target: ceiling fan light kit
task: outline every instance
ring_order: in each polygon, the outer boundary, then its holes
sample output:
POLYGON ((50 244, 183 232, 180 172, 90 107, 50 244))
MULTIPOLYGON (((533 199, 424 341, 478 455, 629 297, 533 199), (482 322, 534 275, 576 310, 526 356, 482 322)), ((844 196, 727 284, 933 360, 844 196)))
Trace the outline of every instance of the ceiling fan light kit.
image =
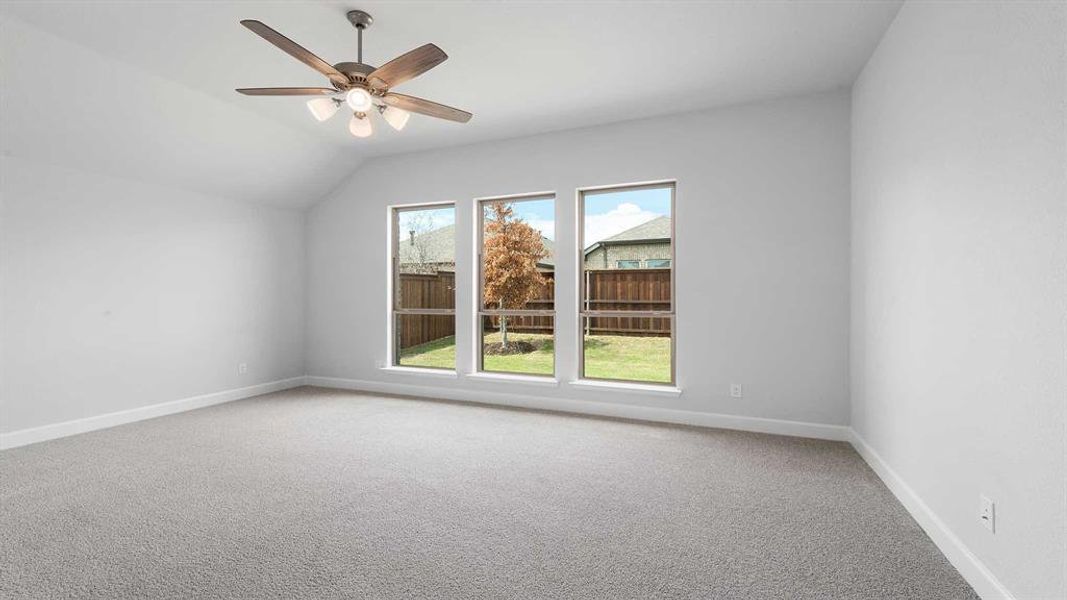
POLYGON ((373 105, 373 100, 371 94, 366 90, 359 87, 355 87, 348 91, 346 95, 346 102, 354 111, 361 112, 367 112, 373 105))
POLYGON ((278 32, 256 20, 242 20, 241 24, 285 52, 328 78, 333 88, 298 87, 284 88, 242 88, 235 90, 242 94, 256 96, 321 96, 307 102, 308 109, 317 121, 329 120, 344 103, 354 112, 348 129, 355 137, 369 137, 373 131, 370 115, 377 111, 394 130, 403 130, 412 112, 466 124, 472 117, 471 113, 420 98, 392 92, 393 87, 410 80, 433 68, 447 59, 447 55, 435 44, 427 44, 408 52, 377 68, 363 63, 362 46, 363 31, 373 23, 373 18, 364 11, 354 10, 347 13, 347 19, 358 31, 357 61, 331 65, 278 32))
POLYGON ((380 107, 382 115, 385 121, 396 130, 399 131, 405 127, 410 117, 410 113, 401 109, 389 106, 391 107, 380 107))
POLYGON ((338 111, 341 104, 340 100, 333 98, 316 98, 307 102, 307 106, 315 119, 321 122, 326 120, 333 116, 338 111))
POLYGON ((354 113, 349 123, 349 130, 351 134, 357 137, 363 138, 371 136, 373 132, 373 127, 370 119, 368 115, 364 113, 354 113))

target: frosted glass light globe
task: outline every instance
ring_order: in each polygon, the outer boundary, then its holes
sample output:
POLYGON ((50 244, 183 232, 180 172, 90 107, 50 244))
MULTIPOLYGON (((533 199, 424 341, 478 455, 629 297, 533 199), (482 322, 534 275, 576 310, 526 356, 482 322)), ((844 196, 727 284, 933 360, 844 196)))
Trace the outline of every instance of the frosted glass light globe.
POLYGON ((330 98, 317 98, 307 102, 308 107, 315 119, 321 122, 327 120, 337 112, 339 107, 337 102, 330 98))
POLYGON ((373 134, 373 129, 369 115, 360 116, 354 114, 349 124, 349 130, 352 135, 362 138, 368 137, 373 134))
POLYGON ((366 112, 370 110, 373 105, 372 98, 369 92, 361 88, 354 88, 346 94, 346 102, 354 111, 361 112, 366 112))
POLYGON ((385 108, 382 114, 387 123, 396 130, 399 131, 404 128, 410 117, 410 113, 392 106, 385 108))

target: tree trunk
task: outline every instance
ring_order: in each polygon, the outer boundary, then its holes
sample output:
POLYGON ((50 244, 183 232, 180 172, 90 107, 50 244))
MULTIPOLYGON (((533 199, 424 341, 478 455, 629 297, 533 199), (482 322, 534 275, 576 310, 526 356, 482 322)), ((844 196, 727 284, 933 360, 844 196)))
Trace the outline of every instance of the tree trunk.
MULTIPOLYGON (((500 319, 500 326, 502 337, 502 349, 508 349, 507 326, 507 316, 501 314, 500 319)), ((502 299, 498 304, 501 310, 503 307, 503 302, 502 299)))

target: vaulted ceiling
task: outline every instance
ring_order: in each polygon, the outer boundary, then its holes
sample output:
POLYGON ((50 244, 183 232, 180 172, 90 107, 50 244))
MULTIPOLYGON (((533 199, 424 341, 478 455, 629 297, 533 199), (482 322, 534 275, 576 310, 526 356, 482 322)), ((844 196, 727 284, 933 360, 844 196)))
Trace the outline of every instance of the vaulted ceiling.
POLYGON ((599 124, 851 85, 900 6, 899 1, 663 2, 355 2, 6 2, 0 5, 0 153, 173 186, 213 195, 291 207, 307 207, 335 187, 369 157, 599 124), (364 37, 364 61, 376 66, 423 43, 434 42, 449 54, 447 62, 396 90, 472 111, 474 120, 464 125, 414 115, 404 132, 394 132, 379 121, 373 138, 357 139, 347 133, 344 114, 322 124, 313 121, 300 98, 252 98, 235 94, 234 87, 323 85, 327 80, 238 25, 240 18, 260 19, 330 62, 355 61, 356 34, 343 15, 353 7, 369 11, 376 20, 364 37))

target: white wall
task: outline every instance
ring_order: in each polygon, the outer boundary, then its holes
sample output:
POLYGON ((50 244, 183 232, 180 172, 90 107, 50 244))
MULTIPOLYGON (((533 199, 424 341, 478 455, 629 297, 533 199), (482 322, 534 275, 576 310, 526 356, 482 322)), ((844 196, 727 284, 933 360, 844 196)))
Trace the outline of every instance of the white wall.
POLYGON ((549 398, 595 399, 636 405, 833 424, 848 423, 848 291, 849 97, 844 91, 809 96, 372 160, 362 166, 346 184, 308 213, 308 374, 373 382, 425 384, 438 391, 450 389, 515 392, 549 398), (458 210, 457 343, 461 373, 473 367, 473 198, 545 190, 557 192, 558 375, 566 382, 577 374, 576 309, 575 191, 576 187, 677 178, 677 377, 684 394, 676 398, 579 390, 566 384, 553 388, 468 380, 435 380, 378 371, 374 362, 386 360, 387 206, 394 204, 455 200, 458 210), (745 384, 745 399, 729 398, 729 382, 745 384))
POLYGON ((304 216, 300 212, 248 204, 52 166, 4 156, 0 160, 0 339, 0 430, 4 433, 281 379, 303 375, 304 283, 304 216), (237 374, 240 362, 248 363, 248 373, 237 374))
POLYGON ((1067 156, 1065 152, 1065 7, 1064 3, 907 2, 853 89, 852 419, 855 430, 1001 582, 1019 598, 1061 598, 1065 596, 1064 408, 1067 392, 1065 317, 1067 313, 1067 156), (997 534, 982 529, 976 516, 980 492, 997 501, 997 534))

